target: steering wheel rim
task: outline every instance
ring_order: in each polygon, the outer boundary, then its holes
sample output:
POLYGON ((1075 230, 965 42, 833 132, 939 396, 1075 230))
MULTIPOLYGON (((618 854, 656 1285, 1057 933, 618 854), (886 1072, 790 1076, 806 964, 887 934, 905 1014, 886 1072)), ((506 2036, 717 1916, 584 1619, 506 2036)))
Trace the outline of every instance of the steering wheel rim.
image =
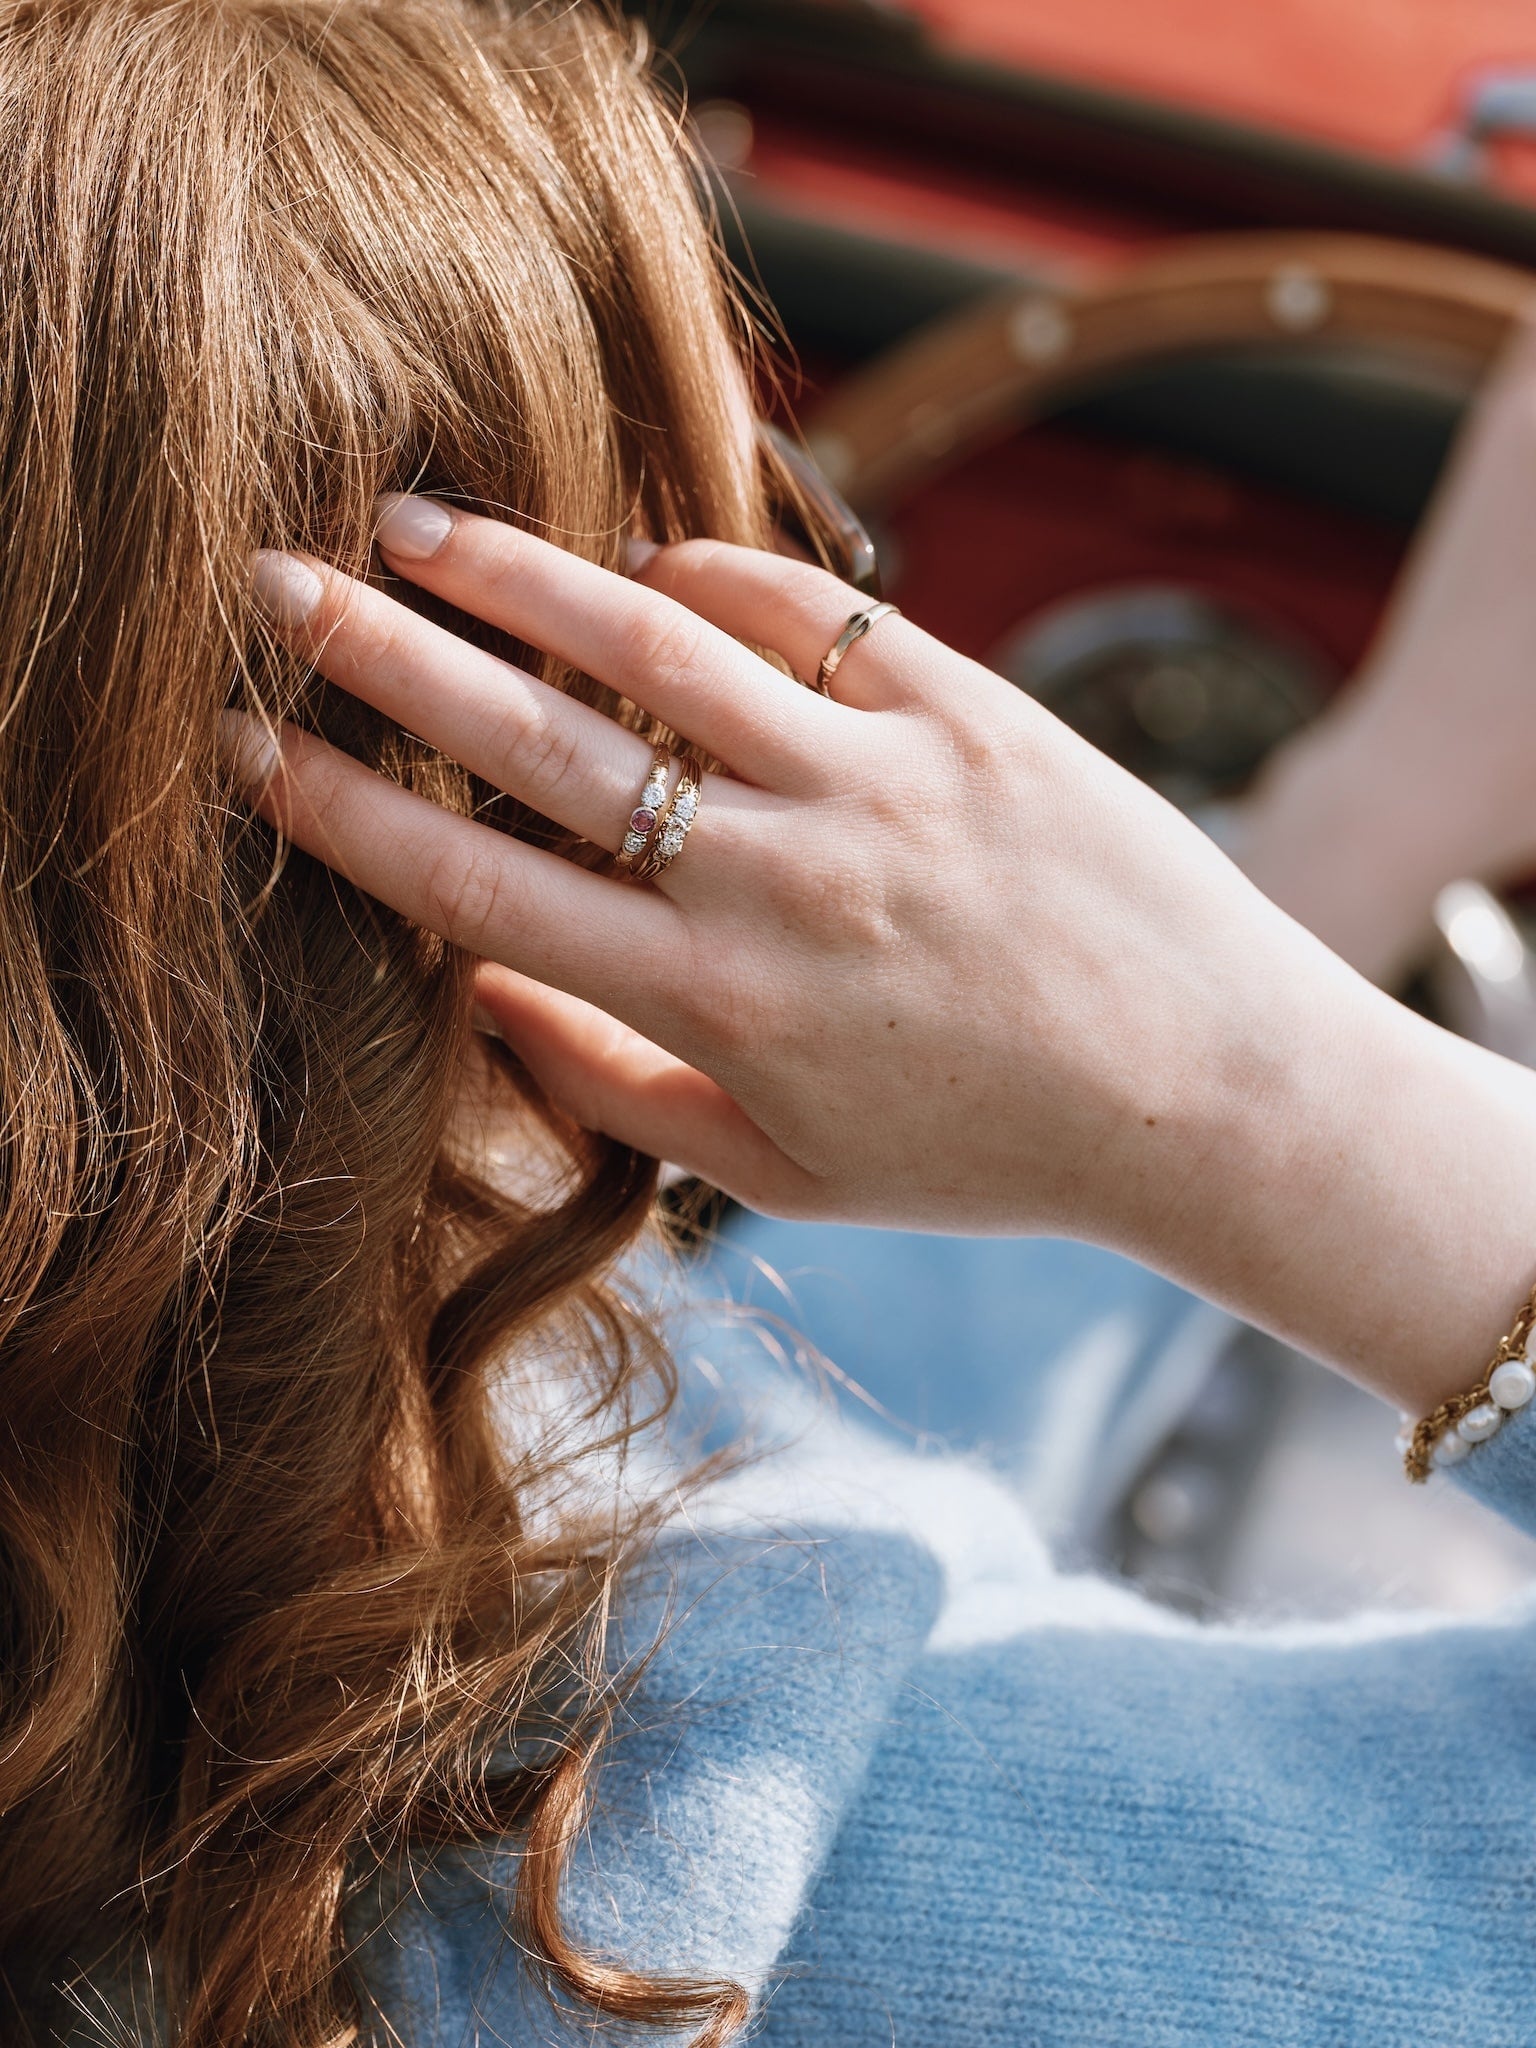
POLYGON ((1491 366, 1520 318, 1536 309, 1536 278, 1515 266, 1426 246, 1358 236, 1262 233, 1196 239, 1162 247, 1091 280, 1047 290, 1031 284, 987 296, 926 327, 839 384, 807 423, 808 444, 830 480, 861 513, 880 514, 962 460, 1071 401, 1093 384, 1151 364, 1243 345, 1352 345, 1411 352, 1473 383, 1491 366))

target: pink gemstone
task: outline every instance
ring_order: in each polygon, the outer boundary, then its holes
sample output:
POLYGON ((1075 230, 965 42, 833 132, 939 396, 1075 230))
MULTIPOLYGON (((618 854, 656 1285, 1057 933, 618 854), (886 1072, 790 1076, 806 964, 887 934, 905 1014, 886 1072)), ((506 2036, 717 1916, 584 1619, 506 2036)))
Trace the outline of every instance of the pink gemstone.
POLYGON ((647 835, 654 827, 657 821, 657 811, 641 805, 632 812, 629 822, 629 829, 639 835, 647 835))

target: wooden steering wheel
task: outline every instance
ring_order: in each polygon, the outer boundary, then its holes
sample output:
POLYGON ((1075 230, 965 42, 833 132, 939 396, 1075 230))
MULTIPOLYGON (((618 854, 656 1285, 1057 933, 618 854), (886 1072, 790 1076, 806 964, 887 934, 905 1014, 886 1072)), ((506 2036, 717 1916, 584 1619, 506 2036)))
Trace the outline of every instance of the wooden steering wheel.
POLYGON ((1083 286, 1047 292, 1033 286, 989 296, 931 325, 840 384, 810 422, 810 445, 829 478, 858 509, 878 512, 914 492, 938 472, 1068 401, 1090 383, 1149 362, 1248 344, 1286 342, 1366 345, 1426 359, 1474 382, 1490 366, 1520 315, 1536 306, 1536 279, 1512 266, 1434 248, 1370 238, 1313 234, 1254 234, 1201 239, 1165 248, 1083 286))

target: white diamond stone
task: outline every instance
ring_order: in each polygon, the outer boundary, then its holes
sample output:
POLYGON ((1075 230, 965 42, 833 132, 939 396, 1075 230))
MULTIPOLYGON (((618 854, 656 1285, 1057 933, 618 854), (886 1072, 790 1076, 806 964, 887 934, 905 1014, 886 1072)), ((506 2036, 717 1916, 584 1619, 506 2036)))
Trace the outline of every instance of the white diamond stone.
POLYGON ((1496 1368, 1490 1377, 1490 1394, 1493 1401, 1503 1410, 1514 1411, 1527 1404, 1536 1393, 1536 1373, 1525 1360, 1507 1360, 1496 1368))

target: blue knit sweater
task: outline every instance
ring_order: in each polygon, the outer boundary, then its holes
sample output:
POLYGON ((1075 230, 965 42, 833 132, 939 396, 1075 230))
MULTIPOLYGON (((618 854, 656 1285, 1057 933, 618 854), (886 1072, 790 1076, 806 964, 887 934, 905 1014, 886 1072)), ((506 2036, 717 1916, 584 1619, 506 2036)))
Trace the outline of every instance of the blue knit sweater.
MULTIPOLYGON (((631 1600, 618 1655, 641 1655, 661 1636, 603 1767, 597 1815, 567 1885, 572 1928, 600 1952, 657 1971, 735 1978, 755 1994, 758 2038, 776 2048, 1239 2048, 1530 2047, 1536 2032, 1536 1599, 1474 1622, 1398 1614, 1280 1630, 1196 1624, 1053 1564, 1010 1487, 977 1460, 905 1449, 784 1377, 744 1368, 730 1338, 703 1345, 700 1385, 731 1390, 716 1427, 738 1429, 743 1384, 772 1385, 752 1423, 782 1447, 681 1513, 631 1600)), ((590 2016, 556 2014, 527 1978, 505 1924, 518 1847, 510 1841, 416 1865, 359 1908, 359 1979, 404 2042, 461 2048, 592 2038, 590 2016)), ((1042 1322, 1058 1355, 1074 1333, 1049 1298, 1052 1255, 1108 1310, 1163 1344, 1200 1312, 1135 1270, 1059 1248, 1041 1255, 1042 1322)), ((1536 1534, 1536 1415, 1527 1409, 1461 1467, 1457 1482, 1536 1534)))

